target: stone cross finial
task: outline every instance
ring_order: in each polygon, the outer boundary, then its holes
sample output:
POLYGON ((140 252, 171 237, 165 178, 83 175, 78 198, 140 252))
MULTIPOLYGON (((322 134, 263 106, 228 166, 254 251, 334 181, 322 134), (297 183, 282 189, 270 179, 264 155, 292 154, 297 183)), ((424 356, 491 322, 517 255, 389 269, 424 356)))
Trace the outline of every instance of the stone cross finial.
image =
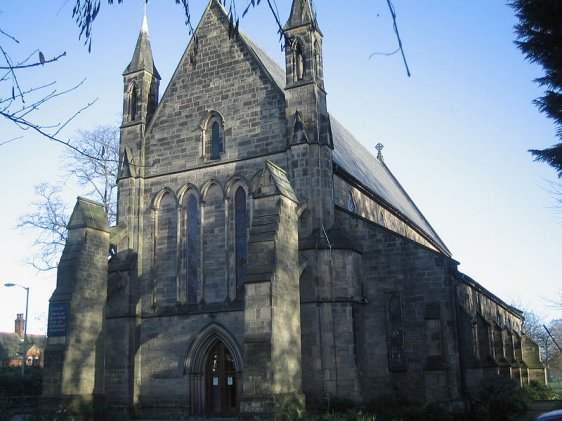
POLYGON ((384 147, 384 145, 380 142, 376 144, 375 148, 378 152, 377 157, 380 161, 384 161, 383 154, 382 156, 382 151, 384 147))

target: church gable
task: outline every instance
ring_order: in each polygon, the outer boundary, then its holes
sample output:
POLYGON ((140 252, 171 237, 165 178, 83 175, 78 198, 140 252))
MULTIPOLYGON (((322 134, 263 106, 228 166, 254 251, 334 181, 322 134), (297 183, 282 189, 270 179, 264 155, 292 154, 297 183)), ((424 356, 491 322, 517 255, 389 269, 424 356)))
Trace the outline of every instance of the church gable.
POLYGON ((244 35, 229 33, 228 16, 218 1, 212 0, 209 5, 165 93, 147 133, 146 145, 147 175, 161 174, 165 171, 176 171, 278 152, 286 147, 286 126, 284 118, 284 95, 274 76, 270 74, 244 35))

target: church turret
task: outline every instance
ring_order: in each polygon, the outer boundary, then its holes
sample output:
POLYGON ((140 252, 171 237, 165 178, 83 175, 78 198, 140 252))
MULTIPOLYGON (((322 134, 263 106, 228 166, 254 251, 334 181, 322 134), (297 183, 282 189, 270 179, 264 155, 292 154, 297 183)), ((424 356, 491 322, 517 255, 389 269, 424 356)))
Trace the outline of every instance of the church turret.
POLYGON ((308 209, 301 219, 300 236, 309 236, 313 229, 331 227, 333 220, 333 206, 331 202, 333 186, 332 181, 332 141, 324 87, 322 55, 322 34, 318 25, 315 11, 310 0, 293 0, 290 17, 284 27, 286 38, 286 85, 285 89, 286 105, 286 116, 288 124, 288 141, 294 158, 290 164, 291 179, 295 182, 295 190, 301 203, 307 202, 308 209))
POLYGON ((123 73, 124 81, 124 94, 123 125, 143 123, 148 123, 151 118, 158 103, 158 92, 160 76, 154 64, 148 31, 147 19, 145 14, 140 32, 131 62, 127 67, 123 73))
POLYGON ((322 50, 322 34, 317 24, 316 15, 310 0, 294 0, 289 19, 284 27, 285 33, 287 35, 286 62, 286 75, 287 89, 304 84, 313 83, 322 90, 324 89, 323 79, 322 50))
MULTIPOLYGON (((140 31, 131 61, 123 73, 124 88, 123 105, 123 118, 121 127, 120 148, 120 162, 118 180, 118 224, 124 226, 140 212, 139 193, 142 189, 142 177, 144 173, 144 139, 146 126, 150 121, 156 109, 158 101, 160 76, 154 64, 148 30, 147 18, 145 13, 140 31)), ((117 246, 118 250, 131 249, 135 250, 139 242, 130 226, 127 234, 117 246)))

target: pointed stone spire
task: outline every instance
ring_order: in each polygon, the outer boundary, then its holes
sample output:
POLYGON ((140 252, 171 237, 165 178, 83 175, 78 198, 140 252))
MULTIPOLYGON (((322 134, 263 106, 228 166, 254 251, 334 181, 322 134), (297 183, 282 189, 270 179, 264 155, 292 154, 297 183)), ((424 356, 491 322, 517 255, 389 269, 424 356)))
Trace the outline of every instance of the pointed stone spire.
POLYGON ((153 74, 157 79, 161 79, 159 74, 154 64, 148 30, 148 25, 147 21, 146 8, 140 32, 137 41, 132 60, 123 73, 123 75, 144 70, 153 74))
POLYGON ((316 15, 314 8, 312 4, 312 0, 293 0, 290 17, 285 25, 284 29, 294 28, 300 26, 311 24, 318 30, 316 15))

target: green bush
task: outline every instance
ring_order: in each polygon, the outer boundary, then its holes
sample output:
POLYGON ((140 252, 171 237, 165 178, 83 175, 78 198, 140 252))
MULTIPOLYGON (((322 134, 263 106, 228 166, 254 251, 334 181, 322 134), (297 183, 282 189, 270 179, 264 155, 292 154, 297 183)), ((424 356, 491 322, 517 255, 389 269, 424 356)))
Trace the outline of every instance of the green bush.
POLYGON ((531 400, 526 392, 519 384, 509 378, 503 376, 499 376, 494 378, 486 379, 475 393, 470 397, 471 405, 471 412, 474 419, 485 421, 505 421, 514 415, 525 412, 530 404, 531 400))
POLYGON ((23 382, 21 376, 21 368, 17 367, 6 367, 0 369, 0 396, 19 396, 40 395, 42 388, 42 369, 39 367, 26 367, 23 382))
POLYGON ((548 385, 542 384, 534 380, 529 383, 530 384, 523 387, 525 394, 526 392, 531 400, 556 400, 561 398, 552 387, 548 385))

